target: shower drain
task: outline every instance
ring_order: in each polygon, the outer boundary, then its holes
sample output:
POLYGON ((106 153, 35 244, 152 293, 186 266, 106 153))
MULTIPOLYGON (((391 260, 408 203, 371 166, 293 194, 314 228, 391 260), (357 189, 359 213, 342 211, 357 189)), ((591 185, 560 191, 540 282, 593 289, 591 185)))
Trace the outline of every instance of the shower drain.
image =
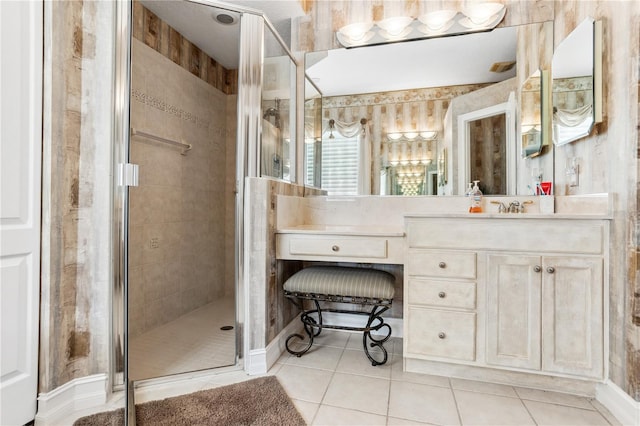
POLYGON ((226 331, 229 330, 231 330, 235 327, 228 325, 220 327, 220 330, 226 331))

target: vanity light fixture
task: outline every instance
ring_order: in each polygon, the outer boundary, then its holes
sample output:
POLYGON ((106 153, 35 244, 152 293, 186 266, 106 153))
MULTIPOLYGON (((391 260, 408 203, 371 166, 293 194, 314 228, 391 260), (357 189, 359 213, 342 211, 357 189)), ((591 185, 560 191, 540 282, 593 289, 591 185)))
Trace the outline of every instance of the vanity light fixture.
POLYGON ((374 33, 369 30, 373 27, 373 22, 359 22, 346 25, 342 27, 338 30, 337 36, 340 43, 344 45, 355 46, 364 44, 367 42, 373 37, 374 33))
POLYGON ((370 22, 359 22, 346 25, 337 30, 336 36, 340 44, 346 48, 380 44, 392 42, 416 40, 428 38, 463 34, 490 30, 496 27, 504 18, 506 11, 505 5, 497 2, 481 2, 470 4, 463 8, 461 12, 451 9, 436 10, 420 15, 417 19, 407 16, 396 16, 383 19, 374 24, 370 22))
POLYGON ((471 3, 462 8, 462 12, 468 19, 468 23, 472 27, 483 27, 488 25, 499 16, 498 15, 505 9, 504 4, 493 2, 484 2, 480 3, 471 3))
POLYGON ((453 23, 453 18, 456 16, 457 12, 456 10, 446 9, 444 10, 439 10, 427 13, 418 17, 418 20, 424 24, 427 31, 422 32, 442 32, 449 28, 447 27, 453 23))
POLYGON ((378 33, 387 40, 404 39, 413 29, 408 26, 413 22, 413 18, 409 17, 399 16, 385 19, 378 22, 375 24, 382 30, 378 33))
POLYGON ((387 136, 390 141, 407 140, 412 140, 416 139, 423 140, 436 140, 438 132, 436 131, 409 131, 407 132, 397 132, 387 133, 387 136))

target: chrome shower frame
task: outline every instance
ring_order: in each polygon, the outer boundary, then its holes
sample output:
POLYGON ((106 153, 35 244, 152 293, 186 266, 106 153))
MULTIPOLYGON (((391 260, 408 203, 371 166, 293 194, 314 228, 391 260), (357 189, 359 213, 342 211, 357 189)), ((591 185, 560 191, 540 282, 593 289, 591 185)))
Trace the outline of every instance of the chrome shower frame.
MULTIPOLYGON (((264 59, 264 33, 268 27, 298 69, 299 64, 273 26, 260 11, 213 0, 184 0, 191 2, 240 13, 240 60, 238 77, 237 124, 237 157, 235 187, 236 198, 235 207, 236 347, 236 366, 244 365, 244 355, 248 353, 248 342, 250 333, 248 295, 244 257, 245 243, 245 185, 246 177, 259 177, 261 123, 262 117, 261 106, 264 59)), ((115 42, 113 150, 113 202, 112 215, 113 229, 112 236, 114 253, 113 260, 112 314, 111 381, 113 390, 125 390, 125 425, 135 425, 134 382, 129 380, 128 343, 128 237, 129 225, 128 221, 129 193, 128 187, 119 177, 124 165, 129 163, 130 129, 131 52, 133 0, 116 0, 116 37, 115 42)), ((298 71, 296 81, 301 77, 298 71)), ((298 119, 296 129, 300 129, 298 119)), ((299 88, 296 92, 299 98, 299 88)))

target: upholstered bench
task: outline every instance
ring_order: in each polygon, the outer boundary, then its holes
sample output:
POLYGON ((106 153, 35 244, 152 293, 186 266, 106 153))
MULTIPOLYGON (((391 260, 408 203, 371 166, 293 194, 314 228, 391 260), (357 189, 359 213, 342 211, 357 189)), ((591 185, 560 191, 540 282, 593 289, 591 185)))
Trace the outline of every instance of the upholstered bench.
POLYGON ((395 279, 393 275, 384 271, 362 268, 331 266, 312 266, 297 272, 284 283, 284 295, 302 310, 301 318, 308 340, 306 347, 295 351, 290 345, 290 340, 296 338, 303 341, 305 337, 296 333, 289 336, 284 344, 288 352, 299 357, 310 349, 314 341, 324 328, 363 332, 363 346, 366 355, 373 366, 385 364, 389 355, 383 345, 391 336, 391 328, 380 315, 391 307, 394 294, 395 279), (368 319, 364 327, 323 324, 322 312, 329 312, 359 315, 367 315, 368 319), (321 308, 320 302, 331 302, 355 304, 364 306, 357 310, 321 308), (305 310, 304 300, 314 301, 315 309, 305 310), (379 351, 370 352, 369 348, 378 347, 379 351), (385 328, 386 334, 378 331, 385 328), (378 332, 374 338, 371 332, 378 332), (363 310, 365 306, 371 310, 363 310))

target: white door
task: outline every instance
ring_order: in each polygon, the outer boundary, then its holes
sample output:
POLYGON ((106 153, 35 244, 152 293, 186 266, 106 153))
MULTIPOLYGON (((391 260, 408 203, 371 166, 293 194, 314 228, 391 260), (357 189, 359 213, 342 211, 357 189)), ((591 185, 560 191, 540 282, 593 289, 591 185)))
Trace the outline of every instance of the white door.
POLYGON ((42 69, 43 5, 41 1, 0 1, 0 330, 1 334, 0 425, 22 425, 34 419, 36 413, 39 310, 41 172, 42 124, 42 69))

